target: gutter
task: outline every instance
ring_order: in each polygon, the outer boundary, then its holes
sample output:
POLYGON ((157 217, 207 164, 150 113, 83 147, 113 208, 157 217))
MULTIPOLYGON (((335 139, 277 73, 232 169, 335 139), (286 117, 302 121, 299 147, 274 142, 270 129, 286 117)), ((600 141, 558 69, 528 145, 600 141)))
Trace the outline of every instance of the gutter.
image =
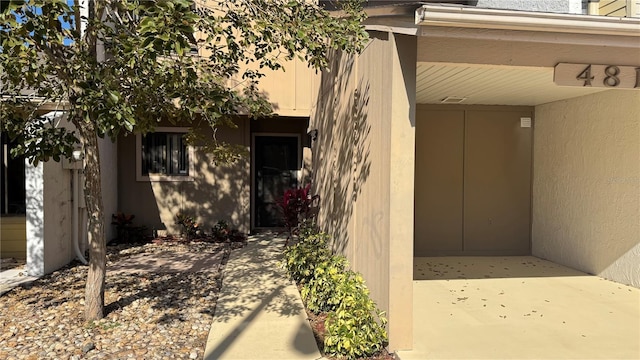
MULTIPOLYGON (((363 8, 363 10, 366 14, 367 18, 378 17, 413 17, 417 9, 419 9, 423 2, 414 2, 410 3, 401 3, 388 5, 374 6, 368 6, 363 8)), ((348 13, 342 10, 330 10, 329 13, 336 18, 343 18, 348 16, 348 13)))
POLYGON ((419 26, 430 26, 484 29, 522 30, 529 31, 570 33, 596 35, 617 35, 640 37, 640 18, 627 18, 587 15, 548 13, 521 11, 489 9, 441 5, 423 5, 415 11, 415 23, 419 26))

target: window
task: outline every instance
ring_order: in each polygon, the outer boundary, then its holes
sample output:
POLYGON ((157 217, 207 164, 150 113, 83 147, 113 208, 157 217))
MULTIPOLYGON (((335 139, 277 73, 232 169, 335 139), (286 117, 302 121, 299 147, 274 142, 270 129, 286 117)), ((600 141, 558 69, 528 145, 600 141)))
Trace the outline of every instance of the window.
POLYGON ((138 158, 137 181, 143 181, 147 180, 156 181, 187 181, 192 180, 193 173, 191 148, 186 143, 183 137, 187 130, 184 128, 159 128, 157 132, 147 134, 144 136, 137 135, 138 158))

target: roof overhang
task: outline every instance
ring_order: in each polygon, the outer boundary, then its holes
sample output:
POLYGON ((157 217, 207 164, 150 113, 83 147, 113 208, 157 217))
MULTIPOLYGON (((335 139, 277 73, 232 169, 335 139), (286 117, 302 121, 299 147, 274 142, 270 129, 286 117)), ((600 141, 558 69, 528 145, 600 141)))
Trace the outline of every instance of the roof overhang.
POLYGON ((436 104, 451 96, 464 98, 463 104, 522 105, 533 106, 607 90, 606 88, 593 88, 558 86, 553 81, 555 64, 562 62, 640 66, 640 19, 479 8, 471 6, 444 4, 428 4, 424 2, 366 9, 369 16, 364 25, 368 31, 381 31, 418 36, 417 60, 416 99, 418 103, 436 104))

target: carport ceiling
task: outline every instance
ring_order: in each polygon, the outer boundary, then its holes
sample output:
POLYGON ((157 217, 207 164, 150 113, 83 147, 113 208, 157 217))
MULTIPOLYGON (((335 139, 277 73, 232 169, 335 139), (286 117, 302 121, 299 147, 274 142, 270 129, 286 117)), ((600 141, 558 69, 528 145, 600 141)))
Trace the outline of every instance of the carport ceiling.
POLYGON ((444 98, 449 97, 467 98, 459 104, 510 105, 524 105, 533 106, 608 90, 601 88, 585 88, 556 86, 553 81, 553 68, 514 67, 458 64, 451 64, 419 62, 417 66, 417 104, 440 104, 444 98))

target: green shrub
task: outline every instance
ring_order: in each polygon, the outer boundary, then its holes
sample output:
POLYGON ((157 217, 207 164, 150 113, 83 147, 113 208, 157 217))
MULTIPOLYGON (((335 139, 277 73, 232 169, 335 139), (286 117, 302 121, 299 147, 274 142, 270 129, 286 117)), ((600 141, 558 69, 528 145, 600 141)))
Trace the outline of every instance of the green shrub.
POLYGON ((308 238, 317 235, 321 233, 314 219, 306 219, 301 221, 299 227, 299 232, 298 236, 300 241, 303 241, 308 238))
POLYGON ((331 356, 353 359, 371 356, 379 352, 386 347, 388 339, 385 327, 387 322, 383 312, 379 311, 374 302, 370 299, 368 290, 361 275, 348 270, 345 280, 341 282, 335 290, 341 300, 335 310, 329 313, 325 323, 326 331, 324 345, 324 351, 331 356))
POLYGON ((285 248, 283 262, 290 275, 301 287, 301 294, 308 310, 317 314, 326 312, 324 343, 324 354, 342 359, 353 359, 372 356, 383 350, 388 342, 386 330, 387 320, 369 296, 369 292, 361 275, 348 269, 349 263, 344 257, 333 255, 327 245, 329 235, 319 232, 312 223, 311 226, 302 226, 299 235, 299 242, 285 248))
POLYGON ((284 265, 288 272, 295 282, 302 284, 308 282, 313 275, 315 266, 331 257, 331 253, 328 249, 327 244, 328 235, 324 233, 317 234, 308 236, 294 245, 285 248, 284 253, 284 265))
POLYGON ((335 291, 346 279, 347 273, 344 271, 348 263, 345 257, 339 256, 332 256, 327 259, 315 265, 313 274, 307 283, 302 286, 301 293, 302 298, 310 311, 316 314, 333 311, 339 304, 341 300, 340 294, 335 291))

